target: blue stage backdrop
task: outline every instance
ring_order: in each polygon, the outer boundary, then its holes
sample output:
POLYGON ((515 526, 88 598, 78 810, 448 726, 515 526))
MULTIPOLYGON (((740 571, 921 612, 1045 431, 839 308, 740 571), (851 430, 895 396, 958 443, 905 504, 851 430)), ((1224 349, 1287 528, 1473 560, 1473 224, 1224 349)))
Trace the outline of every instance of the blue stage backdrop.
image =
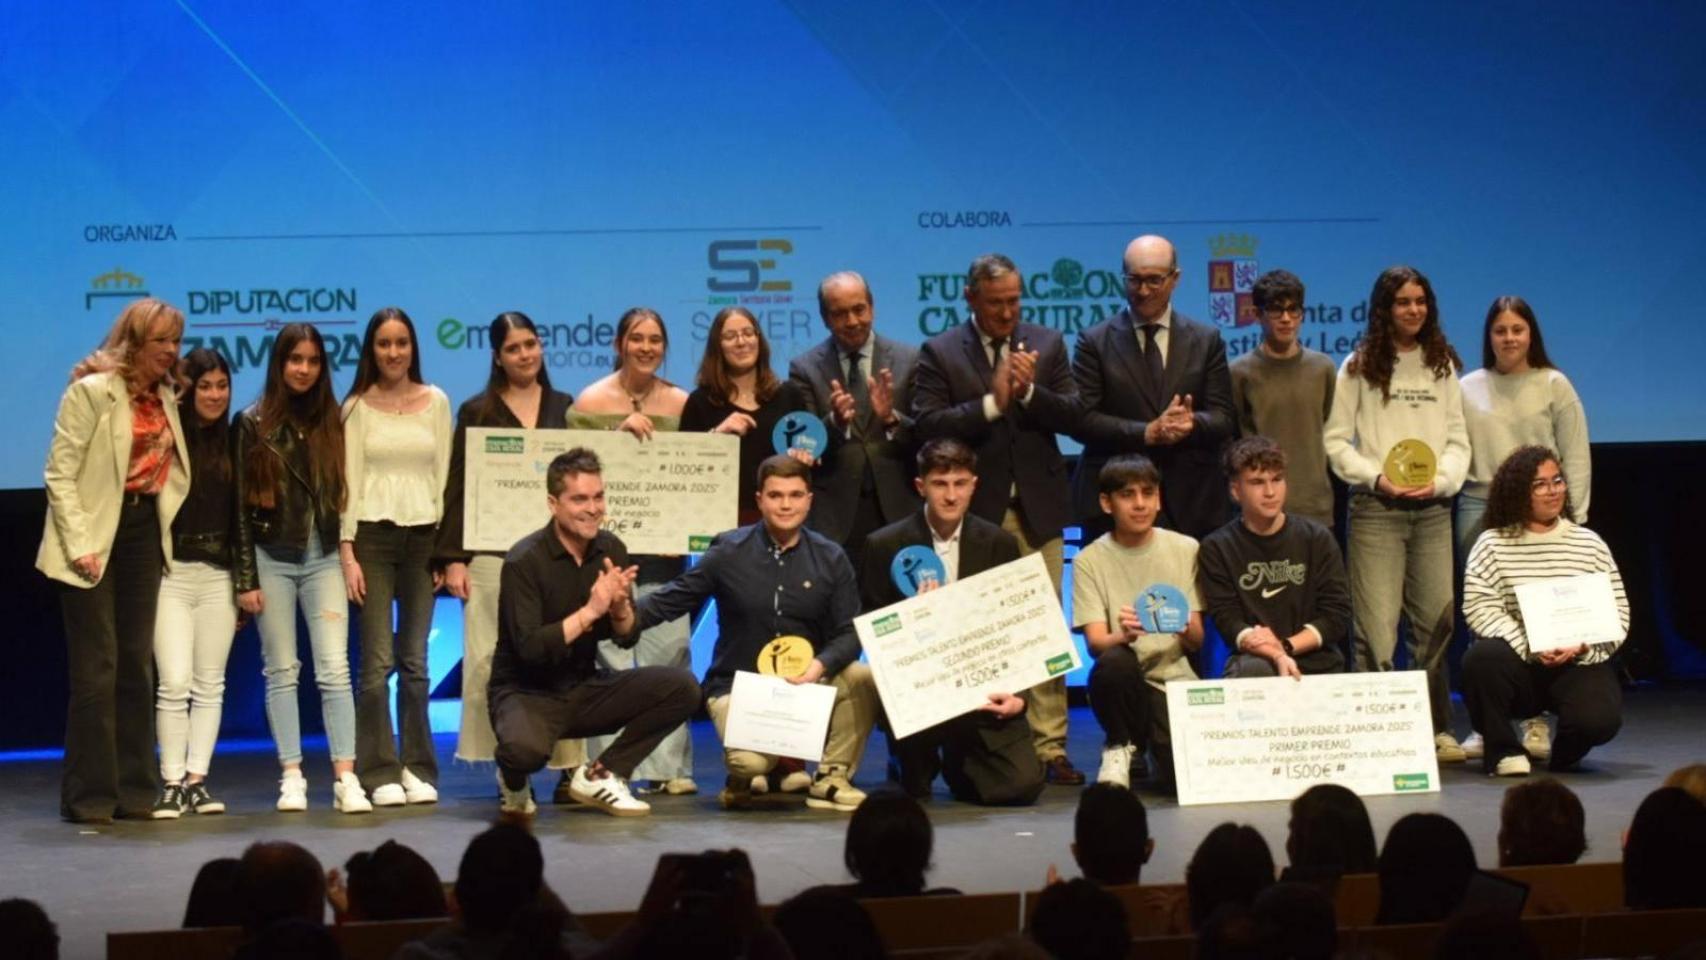
POLYGON ((1025 270, 1028 312, 1069 334, 1119 309, 1118 254, 1131 235, 1158 230, 1177 241, 1184 275, 1177 307, 1221 324, 1234 354, 1252 348, 1256 328, 1238 293, 1255 271, 1286 266, 1308 282, 1308 343, 1341 357, 1358 337, 1373 276, 1392 262, 1414 263, 1434 279, 1451 339, 1475 363, 1484 308, 1497 294, 1520 293, 1536 305, 1553 355, 1581 389, 1595 440, 1674 440, 1706 437, 1706 382, 1692 366, 1706 340, 1695 306, 1697 235, 1706 215, 1702 4, 1372 4, 1327 11, 1311 3, 862 3, 378 5, 309 1, 274 10, 229 3, 71 0, 0 7, 0 174, 7 186, 0 268, 13 370, 5 391, 15 439, 0 448, 0 487, 36 486, 66 370, 96 342, 126 298, 147 292, 186 309, 189 342, 217 346, 239 365, 238 404, 252 400, 273 330, 286 321, 312 320, 331 334, 340 389, 349 382, 364 320, 381 305, 403 305, 423 330, 425 374, 460 402, 485 376, 483 324, 501 309, 521 309, 548 327, 553 380, 574 391, 607 366, 614 320, 634 303, 658 308, 673 332, 668 375, 690 384, 710 315, 724 303, 745 303, 762 317, 779 365, 823 336, 812 294, 832 269, 858 268, 872 281, 881 331, 915 341, 965 320, 961 275, 974 254, 1004 250, 1025 270))
POLYGON ((1390 263, 1413 263, 1433 278, 1450 337, 1473 365, 1486 304, 1499 294, 1522 294, 1537 307, 1552 355, 1579 387, 1596 442, 1706 439, 1706 380, 1694 365, 1706 338, 1695 307, 1706 188, 1704 4, 1265 3, 775 2, 724 4, 356 4, 310 0, 276 8, 195 0, 67 0, 0 6, 0 177, 7 185, 0 244, 10 441, 0 446, 0 488, 38 487, 57 400, 71 364, 95 345, 126 299, 153 294, 186 310, 186 346, 213 345, 235 364, 237 405, 254 400, 274 332, 287 321, 314 321, 327 333, 338 388, 348 386, 368 315, 396 303, 418 322, 425 374, 459 402, 480 388, 488 365, 483 326, 500 310, 522 309, 545 329, 552 381, 574 392, 608 368, 616 318, 636 303, 659 309, 674 334, 666 374, 690 388, 712 313, 737 302, 759 314, 778 368, 823 337, 813 291, 823 274, 851 267, 870 278, 881 332, 915 342, 966 320, 962 274, 973 255, 1002 250, 1023 268, 1028 318, 1071 335, 1120 309, 1119 254, 1132 235, 1159 231, 1176 241, 1183 271, 1175 306, 1221 327, 1233 355, 1253 349, 1258 334, 1246 292, 1258 271, 1285 266, 1308 283, 1306 343, 1342 359, 1362 331, 1371 280, 1390 263))

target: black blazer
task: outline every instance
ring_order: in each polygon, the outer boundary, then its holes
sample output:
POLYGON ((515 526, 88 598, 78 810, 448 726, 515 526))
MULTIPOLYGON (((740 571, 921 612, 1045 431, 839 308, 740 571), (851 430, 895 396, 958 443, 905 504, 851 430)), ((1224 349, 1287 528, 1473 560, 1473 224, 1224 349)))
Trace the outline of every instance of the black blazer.
POLYGON ((981 398, 989 391, 993 371, 974 322, 968 322, 933 337, 922 346, 913 385, 914 436, 921 442, 940 437, 953 437, 969 444, 977 454, 979 483, 970 508, 973 514, 999 525, 1009 503, 1011 486, 1017 484, 1018 497, 1033 536, 1046 540, 1056 537, 1072 519, 1065 463, 1056 441, 1056 433, 1074 433, 1079 419, 1079 406, 1063 340, 1059 332, 1029 323, 1017 323, 1011 340, 1039 354, 1032 398, 1028 405, 1015 400, 1003 416, 993 422, 984 417, 981 398))
POLYGON ((1073 374, 1083 412, 1078 426, 1070 432, 1085 445, 1072 481, 1073 510, 1079 520, 1101 516, 1097 487, 1098 472, 1111 457, 1124 453, 1141 453, 1153 461, 1162 474, 1162 525, 1198 539, 1224 524, 1231 517, 1230 501, 1219 460, 1223 447, 1237 432, 1225 346, 1217 329, 1173 312, 1165 372, 1158 403, 1147 388, 1137 329, 1129 309, 1080 333, 1074 351, 1073 374), (1149 446, 1142 437, 1149 421, 1159 416, 1172 396, 1189 394, 1193 397, 1195 429, 1181 444, 1149 446))
POLYGON ((443 514, 436 533, 433 562, 442 565, 457 562, 468 563, 475 554, 464 547, 465 520, 464 513, 467 429, 471 427, 521 428, 526 427, 565 429, 572 398, 568 393, 547 389, 542 394, 536 424, 524 426, 502 399, 494 397, 488 402, 484 392, 464 402, 458 409, 443 498, 443 514))
POLYGON ((872 416, 868 403, 855 414, 850 437, 834 425, 830 412, 831 381, 839 381, 846 386, 839 346, 832 336, 789 363, 789 381, 794 384, 808 411, 823 419, 829 432, 829 444, 812 473, 813 505, 808 521, 812 528, 843 545, 854 524, 867 463, 873 472, 877 502, 884 520, 893 520, 918 509, 920 502, 912 486, 910 393, 917 357, 916 348, 872 333, 867 345, 872 350, 871 367, 873 373, 887 369, 893 374, 895 411, 899 421, 891 436, 872 416))
MULTIPOLYGON (((900 520, 874 531, 867 539, 859 576, 863 612, 868 612, 901 601, 905 597, 893 582, 889 568, 896 554, 905 547, 916 545, 932 547, 933 539, 923 509, 919 507, 900 520)), ((961 532, 958 576, 962 579, 1020 558, 1019 546, 1014 536, 995 524, 968 513, 964 519, 961 532)))

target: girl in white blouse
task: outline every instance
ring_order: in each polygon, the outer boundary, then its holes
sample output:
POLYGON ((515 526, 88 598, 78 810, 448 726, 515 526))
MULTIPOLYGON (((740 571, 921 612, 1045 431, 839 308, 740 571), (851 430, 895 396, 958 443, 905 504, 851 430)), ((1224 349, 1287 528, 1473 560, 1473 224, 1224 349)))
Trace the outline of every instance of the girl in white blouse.
POLYGON ((369 320, 353 385, 343 405, 348 501, 341 518, 340 553, 350 602, 359 605, 360 668, 356 710, 356 770, 375 807, 436 802, 438 771, 428 715, 427 645, 437 584, 431 563, 453 433, 448 398, 439 388, 423 383, 414 324, 402 309, 385 306, 369 320), (393 730, 387 683, 394 669, 398 674, 397 712, 401 747, 393 730), (393 600, 398 608, 393 632, 393 600))

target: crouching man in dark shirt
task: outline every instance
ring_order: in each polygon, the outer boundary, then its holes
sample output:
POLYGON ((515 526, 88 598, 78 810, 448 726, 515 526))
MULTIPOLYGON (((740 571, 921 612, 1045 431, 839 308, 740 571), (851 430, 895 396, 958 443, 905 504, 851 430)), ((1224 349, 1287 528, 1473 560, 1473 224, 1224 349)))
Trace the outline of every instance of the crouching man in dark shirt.
POLYGON ((1238 651, 1225 665, 1228 677, 1299 676, 1343 671, 1344 661, 1340 648, 1348 632, 1351 607, 1346 573, 1331 531, 1314 519, 1286 513, 1286 454, 1273 440, 1257 436, 1242 438, 1228 447, 1223 458, 1232 497, 1239 505, 1241 516, 1203 538, 1198 555, 1200 592, 1219 631, 1238 651))
POLYGON ((596 644, 607 639, 629 647, 637 637, 631 591, 636 572, 620 539, 600 528, 605 515, 604 485, 596 453, 576 447, 555 457, 547 471, 547 499, 552 519, 547 526, 519 540, 506 555, 501 575, 498 636, 489 686, 490 713, 498 744, 496 751, 504 813, 532 814, 535 808, 528 776, 545 766, 556 740, 622 732, 601 756, 574 770, 569 787, 574 799, 617 816, 645 815, 651 807, 631 795, 626 782, 636 765, 697 708, 701 692, 689 670, 651 665, 617 673, 599 670, 596 644))

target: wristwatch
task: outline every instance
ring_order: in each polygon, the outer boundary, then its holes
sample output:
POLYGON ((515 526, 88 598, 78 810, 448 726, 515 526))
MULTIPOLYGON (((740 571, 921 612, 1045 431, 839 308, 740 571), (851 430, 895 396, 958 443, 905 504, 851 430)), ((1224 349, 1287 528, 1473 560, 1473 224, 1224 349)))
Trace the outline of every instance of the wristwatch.
POLYGON ((1287 656, 1295 656, 1295 652, 1291 641, 1286 637, 1279 637, 1279 643, 1287 656))

